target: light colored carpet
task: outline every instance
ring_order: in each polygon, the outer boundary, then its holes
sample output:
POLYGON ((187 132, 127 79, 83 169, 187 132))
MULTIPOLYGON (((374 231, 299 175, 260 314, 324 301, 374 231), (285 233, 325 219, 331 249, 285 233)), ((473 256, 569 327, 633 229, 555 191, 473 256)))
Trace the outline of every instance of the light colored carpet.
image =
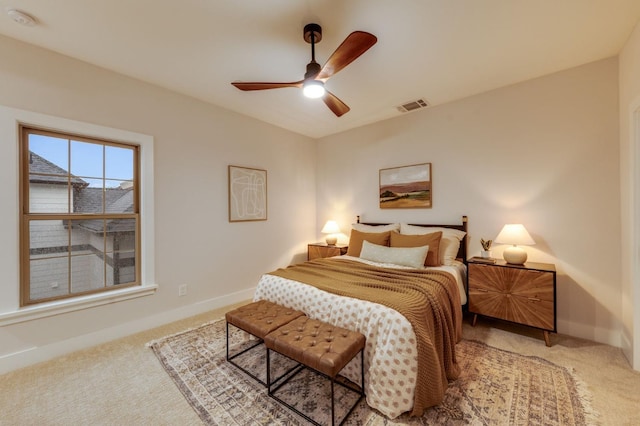
MULTIPOLYGON (((147 342, 194 327, 221 317, 235 305, 166 325, 0 376, 0 425, 202 425, 201 420, 163 369, 153 352, 145 346, 147 342)), ((526 355, 536 356, 567 368, 573 368, 577 376, 583 380, 593 397, 593 408, 600 413, 603 425, 638 425, 640 416, 640 373, 631 370, 620 349, 560 335, 552 335, 552 348, 546 348, 539 332, 480 319, 476 327, 472 327, 466 322, 463 328, 463 338, 481 341, 491 346, 526 355)))
MULTIPOLYGON (((421 418, 414 418, 404 415, 390 421, 362 402, 346 420, 347 425, 373 425, 498 424, 582 425, 599 423, 591 407, 591 396, 568 370, 537 357, 529 357, 494 348, 477 341, 463 340, 456 347, 457 358, 462 371, 460 377, 450 384, 442 404, 427 410, 421 418)), ((267 396, 265 388, 225 360, 226 341, 225 334, 225 321, 221 319, 205 325, 155 341, 150 345, 168 373, 206 425, 304 425, 308 423, 267 396)), ((329 381, 305 370, 284 386, 279 396, 321 424, 331 424, 329 381)), ((235 360, 265 381, 266 358, 264 346, 260 345, 235 360)), ((342 418, 357 399, 356 395, 338 388, 336 399, 339 403, 338 420, 342 418)), ((237 352, 253 344, 244 333, 232 328, 230 347, 237 352)), ((296 364, 283 357, 272 356, 272 370, 278 376, 296 364)))

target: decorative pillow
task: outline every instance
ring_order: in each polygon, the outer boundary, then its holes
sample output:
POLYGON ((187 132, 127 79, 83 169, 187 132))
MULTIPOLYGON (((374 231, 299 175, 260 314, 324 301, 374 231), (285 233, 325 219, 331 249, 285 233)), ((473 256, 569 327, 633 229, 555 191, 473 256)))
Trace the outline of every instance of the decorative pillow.
POLYGON ((439 250, 440 262, 445 265, 457 265, 456 259, 460 244, 466 233, 460 230, 450 228, 438 227, 426 227, 404 224, 406 223, 401 223, 400 233, 407 235, 422 235, 439 231, 443 232, 439 250))
POLYGON ((356 257, 360 257, 360 254, 364 240, 379 245, 388 246, 390 235, 389 237, 390 232, 389 231, 378 233, 367 233, 363 232, 353 229, 351 232, 348 250, 347 251, 347 255, 356 257))
POLYGON ((365 240, 363 243, 360 258, 377 262, 388 263, 416 268, 423 268, 429 250, 429 246, 415 247, 406 247, 396 248, 373 244, 365 240))
POLYGON ((390 247, 415 247, 428 246, 429 250, 425 262, 425 266, 438 266, 442 265, 439 254, 439 249, 442 236, 442 231, 420 235, 404 235, 394 231, 390 235, 390 247))
POLYGON ((466 234, 465 232, 457 229, 441 227, 427 227, 405 224, 407 223, 400 223, 400 233, 407 235, 421 235, 438 231, 442 231, 444 237, 450 237, 457 238, 459 242, 463 239, 466 234))
POLYGON ((443 236, 440 247, 440 252, 442 264, 451 266, 457 264, 456 260, 457 256, 460 246, 460 240, 453 238, 443 236))
POLYGON ((391 231, 400 231, 400 224, 396 223, 385 225, 369 225, 357 223, 352 224, 352 228, 361 232, 372 233, 377 233, 391 231))

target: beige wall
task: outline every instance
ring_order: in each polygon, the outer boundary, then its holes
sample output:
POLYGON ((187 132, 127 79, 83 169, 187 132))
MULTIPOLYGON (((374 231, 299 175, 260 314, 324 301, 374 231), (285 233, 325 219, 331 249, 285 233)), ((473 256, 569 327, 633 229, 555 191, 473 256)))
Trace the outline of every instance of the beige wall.
MULTIPOLYGON (((0 368, 37 360, 42 356, 96 342, 235 301, 240 297, 250 296, 261 274, 306 256, 306 243, 315 239, 315 141, 220 108, 41 49, 0 36, 0 105, 151 135, 155 137, 155 276, 159 289, 155 295, 44 319, 0 327, 0 368), (229 164, 267 169, 268 175, 268 221, 229 224, 227 209, 227 168, 229 164), (178 297, 179 284, 188 284, 188 296, 178 297)), ((17 199, 8 188, 16 188, 17 175, 13 174, 2 181, 3 202, 0 208, 0 270, 4 271, 0 289, 0 315, 18 302, 7 298, 4 290, 17 287, 16 236, 18 210, 17 199)), ((13 169, 15 158, 15 140, 0 140, 0 169, 13 169)))
MULTIPOLYGON (((557 303, 559 332, 616 345, 620 345, 620 214, 618 128, 618 75, 617 58, 612 58, 447 104, 417 112, 319 140, 318 148, 318 229, 325 220, 334 217, 345 230, 359 213, 366 221, 457 222, 464 213, 469 216, 471 255, 479 254, 479 238, 494 238, 505 223, 518 222, 524 223, 537 244, 527 248, 530 260, 556 264, 558 274, 557 303), (379 169, 413 164, 431 161, 433 177, 433 208, 428 210, 380 210, 377 201, 379 169)), ((503 248, 495 245, 494 255, 500 256, 503 248)))
MULTIPOLYGON (((523 222, 538 244, 528 248, 530 260, 555 263, 558 270, 558 331, 619 346, 622 317, 620 258, 620 205, 618 111, 618 58, 609 59, 368 126, 315 141, 242 116, 27 44, 0 37, 0 104, 13 107, 151 135, 155 138, 155 276, 160 288, 156 295, 35 321, 0 327, 0 367, 33 361, 58 351, 70 350, 233 301, 236 296, 250 294, 261 273, 304 258, 307 242, 322 238, 318 231, 326 219, 335 218, 345 231, 358 213, 368 221, 453 222, 465 213, 470 219, 471 255, 479 253, 479 238, 494 238, 505 222, 523 222), (378 169, 422 162, 433 163, 434 208, 428 210, 380 210, 377 203, 378 169), (227 168, 228 163, 268 169, 269 221, 229 225, 227 218, 227 168), (190 285, 187 297, 178 297, 177 286, 183 283, 190 285)), ((0 206, 0 227, 3 236, 15 234, 18 201, 10 199, 0 206)), ((0 268, 17 276, 17 266, 3 255, 17 250, 17 242, 10 239, 1 244, 0 268)), ((15 141, 0 140, 0 167, 16 160, 4 149, 15 141)), ((626 70, 637 75, 638 66, 626 67, 621 59, 620 75, 626 70)), ((5 279, 0 290, 18 282, 5 279)), ((500 256, 502 248, 495 245, 493 254, 500 256)), ((15 185, 15 177, 2 184, 15 185)))
POLYGON ((621 193, 622 211, 622 316, 623 323, 622 336, 622 349, 634 368, 640 370, 640 304, 640 271, 638 263, 638 255, 640 246, 638 242, 638 233, 640 229, 640 179, 640 24, 636 27, 619 56, 620 116, 621 193))

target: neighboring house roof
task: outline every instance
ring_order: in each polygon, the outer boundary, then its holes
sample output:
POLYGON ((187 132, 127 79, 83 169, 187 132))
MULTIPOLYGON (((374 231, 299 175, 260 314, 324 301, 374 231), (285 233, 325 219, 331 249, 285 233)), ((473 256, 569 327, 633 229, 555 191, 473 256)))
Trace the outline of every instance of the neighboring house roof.
POLYGON ((133 187, 126 189, 107 189, 107 212, 129 213, 133 213, 133 187), (109 201, 111 197, 114 201, 109 201))
MULTIPOLYGON (((117 187, 115 188, 107 188, 104 193, 106 206, 105 211, 109 213, 128 213, 133 212, 133 193, 132 188, 124 189, 117 187)), ((102 188, 86 187, 77 191, 77 195, 74 201, 78 212, 91 212, 102 211, 102 199, 103 193, 102 188)))
MULTIPOLYGON (((135 231, 135 221, 131 219, 112 219, 106 221, 107 225, 106 230, 107 233, 116 233, 131 232, 135 231)), ((94 233, 102 233, 104 230, 104 220, 86 220, 81 222, 81 223, 78 227, 94 233)))
MULTIPOLYGON (((37 183, 63 184, 67 184, 67 171, 42 157, 30 151, 29 164, 30 182, 37 183), (43 175, 32 175, 35 173, 43 175)), ((75 185, 87 186, 88 182, 76 177, 72 177, 71 183, 75 185)))
MULTIPOLYGON (((120 188, 109 188, 105 189, 106 212, 111 213, 129 213, 133 212, 133 188, 124 189, 120 188)), ((89 187, 79 190, 75 203, 81 211, 94 211, 101 208, 102 204, 102 189, 89 187)), ((106 221, 106 232, 130 232, 135 230, 135 221, 128 219, 111 219, 106 221)), ((92 232, 100 233, 104 231, 104 220, 83 220, 79 227, 92 232)))
MULTIPOLYGON (((67 171, 33 152, 30 152, 30 182, 35 183, 60 184, 67 184, 67 171)), ((89 187, 87 182, 80 178, 72 177, 71 181, 75 188, 74 195, 74 205, 77 212, 102 212, 103 196, 102 188, 89 187)), ((106 188, 104 192, 105 212, 110 213, 133 213, 133 186, 125 188, 120 187, 112 188, 106 188)), ((107 232, 130 232, 135 230, 135 221, 128 219, 112 219, 106 221, 107 232)), ((78 227, 93 232, 100 233, 104 231, 104 220, 83 220, 78 227)))

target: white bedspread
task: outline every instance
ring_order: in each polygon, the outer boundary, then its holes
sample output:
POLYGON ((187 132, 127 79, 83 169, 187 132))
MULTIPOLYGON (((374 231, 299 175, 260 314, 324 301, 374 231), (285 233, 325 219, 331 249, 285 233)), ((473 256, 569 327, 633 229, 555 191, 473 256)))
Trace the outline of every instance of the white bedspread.
MULTIPOLYGON (((271 275, 265 274, 260 279, 253 300, 268 300, 278 304, 305 312, 309 317, 360 332, 366 337, 365 360, 365 388, 367 403, 391 419, 411 410, 413 406, 417 369, 417 356, 416 337, 411 325, 407 319, 395 310, 379 304, 352 298, 335 295, 303 283, 271 275)), ((464 264, 458 266, 444 266, 432 268, 449 272, 456 278, 463 305, 467 301, 464 289, 464 264)), ((356 357, 341 373, 356 383, 360 383, 360 357, 356 357)), ((408 269, 395 265, 376 263, 353 257, 342 257, 378 266, 408 269)))

